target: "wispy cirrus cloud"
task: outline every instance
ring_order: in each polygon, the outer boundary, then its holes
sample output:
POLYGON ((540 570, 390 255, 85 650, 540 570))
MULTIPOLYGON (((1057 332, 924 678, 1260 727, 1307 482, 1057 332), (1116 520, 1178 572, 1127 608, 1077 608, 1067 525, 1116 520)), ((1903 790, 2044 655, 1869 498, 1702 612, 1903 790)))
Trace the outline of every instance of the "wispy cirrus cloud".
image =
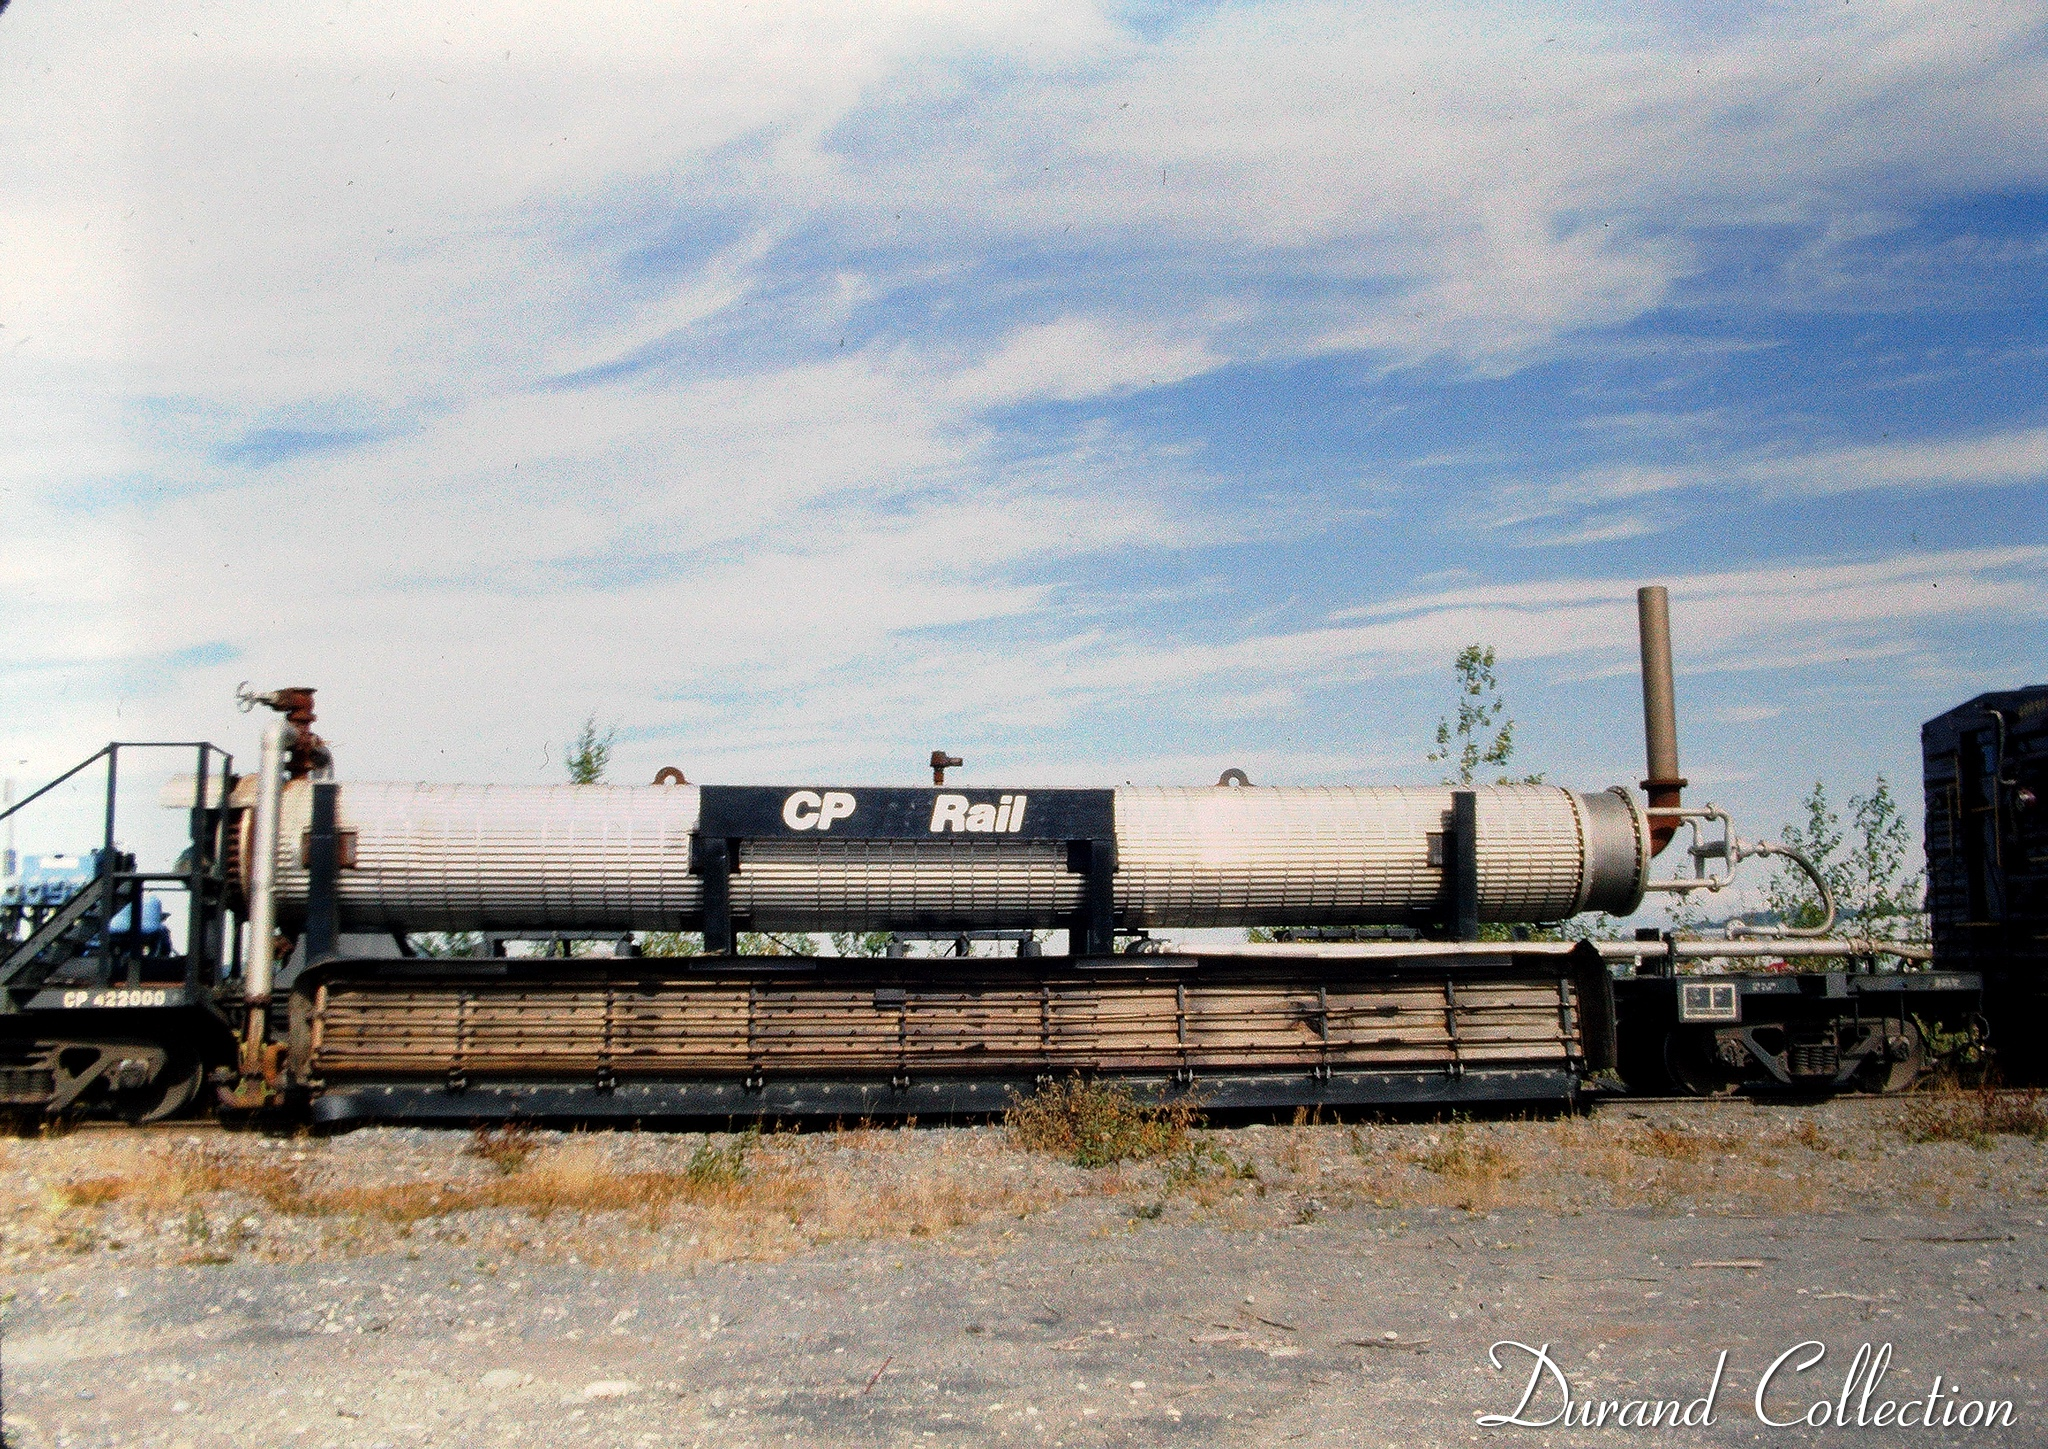
MULTIPOLYGON (((632 722, 636 742, 744 773, 793 758, 879 771, 911 741, 976 733, 1006 760, 1191 761, 1224 736, 1265 775, 1396 761, 1405 720, 1434 717, 1429 679, 1463 643, 1496 640, 1525 688, 1624 670, 1634 579, 1671 576, 1690 668, 1767 677, 1794 665, 1849 682, 2027 663, 2039 601, 2044 419, 2022 375, 2044 340, 2002 299, 2042 283, 2048 60, 2038 13, 1876 5, 1727 17, 1323 5, 1195 8, 1145 25, 1085 0, 1003 4, 385 7, 350 24, 254 4, 191 16, 122 6, 15 7, 0 65, 0 501, 0 602, 23 661, 63 672, 63 687, 0 682, 0 728, 24 755, 58 756, 117 717, 187 733, 242 675, 320 683, 360 769, 472 775, 533 768, 534 745, 594 708, 632 722), (1937 547, 1868 535, 1869 498, 1934 500, 1937 547), (1992 549, 1950 494, 2013 508, 1992 549), (1756 512, 1835 511, 1781 540, 1756 512)), ((1580 739, 1579 709, 1536 694, 1532 728, 1580 739)), ((1718 726, 1793 729, 1797 710, 1718 726)))
MULTIPOLYGON (((1758 501, 1865 493, 1998 488, 2048 483, 2048 427, 2025 427, 1963 436, 1802 449, 1784 446, 1752 449, 1696 461, 1614 463, 1587 469, 1550 485, 1506 484, 1495 492, 1494 526, 1513 527, 1555 519, 1566 512, 1622 504, 1644 504, 1678 495, 1737 490, 1758 501)), ((1639 516, 1622 520, 1596 518, 1532 541, 1573 543, 1609 541, 1654 531, 1648 521, 1639 516)))

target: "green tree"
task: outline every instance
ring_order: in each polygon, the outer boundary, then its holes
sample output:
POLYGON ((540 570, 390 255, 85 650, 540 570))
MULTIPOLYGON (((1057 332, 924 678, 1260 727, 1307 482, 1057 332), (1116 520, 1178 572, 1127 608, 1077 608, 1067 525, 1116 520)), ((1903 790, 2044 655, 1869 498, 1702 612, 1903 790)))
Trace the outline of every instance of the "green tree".
POLYGON ((816 954, 816 946, 812 936, 802 933, 738 932, 735 943, 737 954, 753 956, 780 956, 803 957, 816 954))
MULTIPOLYGON (((750 956, 806 956, 817 954, 814 937, 801 933, 739 932, 735 943, 738 954, 750 956)), ((635 939, 643 956, 661 958, 695 957, 704 953, 703 935, 696 932, 645 932, 635 939)))
POLYGON ((641 932, 636 938, 636 945, 643 956, 658 958, 694 957, 703 953, 703 939, 701 933, 674 931, 641 932))
POLYGON ((1850 799, 1855 835, 1843 865, 1849 905, 1864 934, 1892 938, 1926 934, 1924 873, 1907 869, 1918 840, 1884 776, 1880 775, 1871 794, 1850 799))
MULTIPOLYGON (((1818 780, 1804 802, 1805 824, 1784 826, 1780 839, 1812 860, 1835 896, 1839 921, 1857 934, 1886 940, 1925 936, 1924 875, 1908 868, 1917 839, 1885 777, 1879 775, 1870 793, 1849 798, 1847 825, 1830 804, 1823 784, 1818 780)), ((1812 928, 1824 915, 1811 883, 1796 866, 1781 865, 1765 889, 1766 902, 1784 924, 1812 928)))
MULTIPOLYGON (((1622 933, 1614 917, 1605 911, 1586 916, 1578 916, 1564 922, 1556 929, 1556 938, 1569 941, 1590 940, 1596 941, 1620 939, 1622 933)), ((1542 928, 1537 934, 1542 938, 1548 938, 1548 928, 1542 928)))
POLYGON ((842 957, 878 957, 886 955, 892 936, 889 931, 870 931, 866 932, 834 932, 829 938, 836 953, 842 957))
MULTIPOLYGON (((565 747, 565 769, 571 783, 577 785, 603 784, 617 732, 616 725, 608 726, 601 733, 592 714, 586 719, 577 737, 565 747)), ((580 957, 591 954, 591 942, 578 940, 566 943, 566 955, 580 957)))
MULTIPOLYGON (((1837 900, 1839 914, 1846 916, 1846 902, 1840 862, 1837 858, 1844 841, 1841 818, 1831 806, 1823 782, 1817 781, 1803 803, 1804 824, 1785 824, 1780 831, 1781 842, 1805 855, 1827 881, 1837 900)), ((1807 930, 1819 924, 1825 915, 1809 879, 1794 865, 1780 864, 1764 891, 1769 907, 1785 925, 1807 930)))
POLYGON ((607 772, 617 732, 617 726, 609 726, 600 733, 593 714, 586 719, 576 739, 566 746, 565 764, 571 783, 581 785, 602 783, 607 772))
MULTIPOLYGON (((1455 722, 1449 717, 1441 718, 1435 736, 1436 748, 1426 756, 1431 764, 1453 763, 1456 773, 1443 779, 1443 783, 1471 787, 1482 767, 1504 770, 1515 754, 1515 721, 1508 713, 1495 671, 1496 651, 1492 645, 1473 643, 1460 651, 1452 666, 1460 688, 1455 722)), ((1493 783, 1542 783, 1541 773, 1516 778, 1503 773, 1493 783)))
MULTIPOLYGON (((1455 761, 1456 775, 1445 777, 1442 783, 1470 787, 1482 766, 1497 771, 1493 784, 1542 783, 1541 772, 1518 777, 1505 773, 1516 752, 1516 723, 1508 710, 1495 673, 1496 648, 1475 642, 1461 650, 1452 664, 1459 691, 1456 718, 1441 718, 1436 733, 1436 749, 1426 757, 1433 765, 1455 761)), ((1491 921, 1480 926, 1480 939, 1490 941, 1521 939, 1561 939, 1555 926, 1515 926, 1491 921)))
MULTIPOLYGON (((1425 756, 1429 764, 1455 763, 1456 774, 1443 778, 1445 784, 1470 787, 1483 767, 1505 773, 1516 752, 1516 725, 1507 708, 1495 670, 1497 654, 1493 646, 1475 642, 1460 650, 1452 665, 1459 688, 1456 718, 1442 717, 1435 735, 1436 748, 1425 756)), ((1612 921, 1603 915, 1590 925, 1517 927, 1502 923, 1482 923, 1481 940, 1504 941, 1515 939, 1518 929, 1523 939, 1540 940, 1574 939, 1614 935, 1612 921)), ((1500 772, 1493 784, 1542 784, 1542 772, 1517 777, 1500 772)), ((1272 928, 1256 927, 1247 930, 1248 943, 1270 943, 1276 938, 1272 928)))
POLYGON ((483 939, 481 933, 467 931, 412 934, 407 938, 414 952, 421 956, 435 958, 456 958, 473 956, 481 949, 483 939))

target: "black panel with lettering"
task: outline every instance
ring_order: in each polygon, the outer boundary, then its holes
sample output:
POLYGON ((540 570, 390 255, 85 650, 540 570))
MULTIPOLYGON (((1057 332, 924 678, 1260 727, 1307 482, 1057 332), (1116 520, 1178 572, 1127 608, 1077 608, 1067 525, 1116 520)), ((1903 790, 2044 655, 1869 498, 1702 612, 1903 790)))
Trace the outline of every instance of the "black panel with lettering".
POLYGON ((1106 840, 1114 838, 1114 794, 1113 790, 940 788, 704 786, 700 793, 699 836, 734 839, 789 838, 917 839, 1106 840))

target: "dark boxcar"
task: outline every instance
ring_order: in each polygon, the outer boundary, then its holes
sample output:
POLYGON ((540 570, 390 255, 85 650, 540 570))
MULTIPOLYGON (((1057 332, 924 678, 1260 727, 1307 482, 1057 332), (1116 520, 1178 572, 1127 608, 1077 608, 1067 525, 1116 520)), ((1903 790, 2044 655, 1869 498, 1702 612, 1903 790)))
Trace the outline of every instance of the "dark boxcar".
POLYGON ((2000 1074, 2011 1083, 2048 1081, 2048 827, 2048 684, 1980 696, 1928 722, 1922 729, 1929 900, 1937 962, 1942 969, 1979 972, 1984 980, 1986 1014, 2000 1074))

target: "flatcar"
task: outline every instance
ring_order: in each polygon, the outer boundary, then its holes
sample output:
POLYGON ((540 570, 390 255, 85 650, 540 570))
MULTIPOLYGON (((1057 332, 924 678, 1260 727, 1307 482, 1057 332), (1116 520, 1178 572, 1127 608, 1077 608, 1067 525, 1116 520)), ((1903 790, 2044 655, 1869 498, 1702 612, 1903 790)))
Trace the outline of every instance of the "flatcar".
POLYGON ((1725 812, 1681 800, 1666 595, 1639 591, 1648 773, 1640 787, 1268 787, 1227 770, 1215 785, 1072 790, 949 784, 936 751, 931 786, 694 785, 670 769, 652 786, 471 786, 344 780, 314 726, 311 688, 248 697, 277 711, 252 772, 210 744, 112 744, 18 805, 103 766, 108 838, 68 891, 12 889, 0 932, 0 1106, 26 1116, 102 1111, 146 1121, 188 1110, 302 1114, 317 1123, 931 1116, 990 1112, 1045 1079, 1081 1072, 1227 1109, 1570 1103, 1620 1085, 1897 1089, 1920 1068, 1915 1018, 1975 1009, 1973 973, 1875 972, 1855 942, 1571 941, 1546 928, 1585 912, 1630 915, 1651 891, 1719 890, 1745 858, 1788 851, 1739 838, 1725 812), (194 768, 165 794, 190 819, 190 846, 172 869, 146 872, 115 848, 112 827, 121 763, 143 748, 189 750, 194 768), (760 955, 743 949, 752 932, 1005 936, 1015 957, 760 955), (608 952, 420 956, 414 943, 426 932, 612 941, 608 952), (1674 968, 1686 955, 1770 952, 1835 956, 1845 970, 1690 978, 1674 968), (1280 926, 1293 940, 1171 950, 1155 931, 1280 926), (635 943, 649 932, 702 934, 698 954, 643 956, 635 943), (1657 880, 1652 862, 1686 829, 1692 872, 1657 880), (154 920, 164 898, 183 901, 180 946, 154 920))

